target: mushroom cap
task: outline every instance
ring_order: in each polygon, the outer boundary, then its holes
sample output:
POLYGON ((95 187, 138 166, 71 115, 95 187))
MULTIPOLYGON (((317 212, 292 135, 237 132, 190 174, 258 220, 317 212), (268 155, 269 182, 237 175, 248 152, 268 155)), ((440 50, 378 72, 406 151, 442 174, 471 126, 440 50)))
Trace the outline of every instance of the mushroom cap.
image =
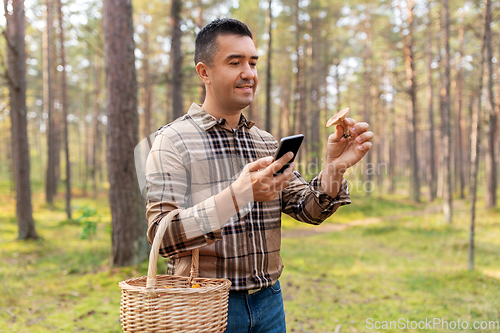
POLYGON ((326 125, 326 127, 330 127, 330 126, 339 124, 346 116, 349 111, 349 108, 345 108, 333 116, 329 119, 326 125))

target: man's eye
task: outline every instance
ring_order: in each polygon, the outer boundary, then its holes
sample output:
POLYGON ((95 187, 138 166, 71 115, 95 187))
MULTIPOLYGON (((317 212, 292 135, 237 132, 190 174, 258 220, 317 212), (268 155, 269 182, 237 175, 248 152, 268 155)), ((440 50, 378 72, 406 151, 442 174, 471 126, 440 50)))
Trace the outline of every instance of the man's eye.
POLYGON ((236 66, 240 63, 236 62, 231 62, 230 65, 234 65, 236 66))
POLYGON ((257 65, 257 63, 251 63, 249 64, 253 67, 256 67, 257 65))

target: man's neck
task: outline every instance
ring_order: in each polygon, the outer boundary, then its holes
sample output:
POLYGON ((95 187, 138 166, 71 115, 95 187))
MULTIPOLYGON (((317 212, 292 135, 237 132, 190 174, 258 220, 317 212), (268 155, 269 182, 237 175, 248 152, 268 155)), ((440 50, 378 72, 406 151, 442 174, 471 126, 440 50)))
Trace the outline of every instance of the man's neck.
POLYGON ((230 127, 234 129, 238 126, 241 116, 242 110, 228 111, 223 111, 219 110, 206 101, 205 101, 202 106, 202 107, 206 112, 214 117, 219 120, 224 118, 229 125, 230 127))

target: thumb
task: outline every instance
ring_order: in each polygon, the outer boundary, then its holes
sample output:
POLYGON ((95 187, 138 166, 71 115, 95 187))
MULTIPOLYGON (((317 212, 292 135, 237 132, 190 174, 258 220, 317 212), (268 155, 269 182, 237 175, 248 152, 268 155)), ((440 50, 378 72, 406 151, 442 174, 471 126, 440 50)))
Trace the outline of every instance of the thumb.
POLYGON ((344 134, 344 130, 342 126, 339 124, 338 124, 334 133, 329 137, 329 141, 331 140, 334 142, 338 142, 342 139, 344 134))
POLYGON ((254 172, 267 167, 268 166, 273 162, 273 157, 271 156, 266 156, 268 157, 261 158, 256 161, 252 162, 248 164, 248 169, 250 172, 254 172))

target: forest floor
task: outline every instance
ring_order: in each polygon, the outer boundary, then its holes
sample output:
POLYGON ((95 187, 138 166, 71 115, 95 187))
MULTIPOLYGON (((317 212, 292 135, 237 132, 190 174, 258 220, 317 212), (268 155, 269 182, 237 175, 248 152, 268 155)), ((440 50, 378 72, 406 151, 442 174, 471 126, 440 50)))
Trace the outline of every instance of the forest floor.
MULTIPOLYGON (((283 216, 282 256, 285 267, 281 280, 287 318, 288 331, 308 333, 349 332, 448 332, 440 327, 428 330, 410 329, 375 329, 376 322, 406 320, 410 323, 441 318, 446 321, 466 321, 471 326, 476 321, 500 321, 500 221, 500 209, 486 211, 480 204, 478 210, 476 240, 476 270, 467 271, 469 204, 465 201, 455 201, 455 222, 451 225, 444 223, 439 203, 412 203, 398 195, 372 196, 353 194, 353 204, 342 208, 321 226, 308 226, 283 216)), ((0 332, 103 332, 120 332, 119 315, 120 292, 118 281, 147 274, 147 262, 128 268, 113 268, 109 266, 110 240, 110 218, 106 192, 95 199, 77 197, 72 201, 75 208, 73 221, 66 221, 61 194, 52 210, 45 206, 42 193, 34 193, 34 216, 41 241, 16 241, 17 231, 14 202, 8 193, 0 193, 0 332)), ((473 332, 500 332, 494 329, 480 329, 473 332)), ((159 264, 159 274, 164 273, 164 265, 159 264)))

